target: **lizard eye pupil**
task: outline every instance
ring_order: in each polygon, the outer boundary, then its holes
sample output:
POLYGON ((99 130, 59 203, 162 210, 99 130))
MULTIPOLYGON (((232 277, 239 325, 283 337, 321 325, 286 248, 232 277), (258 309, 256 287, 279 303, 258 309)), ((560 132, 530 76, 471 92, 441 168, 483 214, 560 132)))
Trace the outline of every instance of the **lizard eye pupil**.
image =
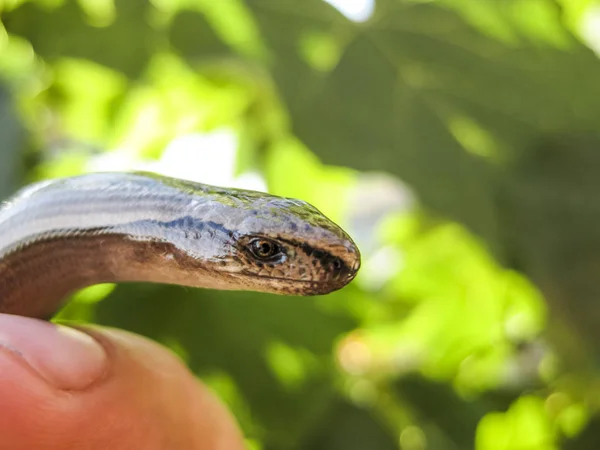
POLYGON ((266 242, 262 242, 260 245, 259 252, 260 250, 260 254, 264 255, 268 255, 271 254, 272 250, 272 248, 270 244, 266 242))
POLYGON ((274 242, 264 239, 254 239, 250 244, 250 249, 254 256, 260 259, 268 259, 273 257, 281 253, 282 251, 280 246, 274 242))

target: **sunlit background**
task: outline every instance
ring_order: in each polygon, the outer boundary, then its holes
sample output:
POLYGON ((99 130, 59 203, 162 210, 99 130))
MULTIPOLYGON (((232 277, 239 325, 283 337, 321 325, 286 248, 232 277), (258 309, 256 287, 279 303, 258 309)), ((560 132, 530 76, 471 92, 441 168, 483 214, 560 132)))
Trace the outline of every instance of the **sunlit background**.
POLYGON ((147 285, 97 286, 78 293, 59 318, 123 327, 169 345, 228 404, 243 428, 250 450, 313 450, 533 450, 600 449, 600 2, 585 0, 0 0, 0 199, 35 180, 96 171, 147 170, 206 183, 265 191, 310 201, 354 236, 363 254, 363 266, 355 282, 339 292, 319 298, 301 298, 147 285))

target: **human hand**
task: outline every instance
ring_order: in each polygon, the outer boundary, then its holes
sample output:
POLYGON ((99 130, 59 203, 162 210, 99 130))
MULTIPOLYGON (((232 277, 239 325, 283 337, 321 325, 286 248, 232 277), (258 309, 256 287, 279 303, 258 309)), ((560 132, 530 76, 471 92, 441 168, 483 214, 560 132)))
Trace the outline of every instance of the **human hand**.
POLYGON ((63 450, 101 449, 188 450, 243 450, 243 438, 230 414, 175 356, 159 345, 142 337, 120 330, 98 327, 71 328, 37 320, 0 314, 0 450, 63 450))

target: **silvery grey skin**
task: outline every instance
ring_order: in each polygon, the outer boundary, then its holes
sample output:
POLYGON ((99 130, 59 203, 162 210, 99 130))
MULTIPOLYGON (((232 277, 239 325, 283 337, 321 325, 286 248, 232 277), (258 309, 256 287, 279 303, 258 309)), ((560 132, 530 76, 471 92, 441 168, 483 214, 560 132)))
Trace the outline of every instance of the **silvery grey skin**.
POLYGON ((0 312, 47 319, 57 311, 70 293, 90 285, 105 282, 141 281, 230 290, 248 290, 293 295, 325 294, 342 288, 354 278, 360 266, 360 253, 353 241, 343 230, 306 202, 252 191, 215 187, 148 173, 96 173, 38 183, 25 188, 5 203, 0 210, 0 312))

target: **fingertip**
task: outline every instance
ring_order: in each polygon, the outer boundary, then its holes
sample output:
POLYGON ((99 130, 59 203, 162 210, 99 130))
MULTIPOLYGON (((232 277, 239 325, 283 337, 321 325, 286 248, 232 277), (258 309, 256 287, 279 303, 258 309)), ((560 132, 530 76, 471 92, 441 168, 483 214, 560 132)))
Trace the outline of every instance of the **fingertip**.
POLYGON ((75 329, 38 320, 23 317, 0 314, 0 346, 4 351, 4 356, 19 359, 48 383, 56 388, 64 390, 81 390, 98 380, 108 371, 109 360, 102 345, 89 335, 75 329))
POLYGON ((107 448, 114 450, 141 448, 149 450, 181 449, 244 450, 243 438, 232 416, 223 405, 185 366, 172 352, 145 338, 120 330, 91 326, 72 329, 29 319, 0 316, 0 340, 6 343, 0 346, 0 411, 11 411, 0 419, 0 448, 70 449, 107 448), (43 358, 55 358, 54 363, 65 372, 57 378, 41 374, 46 368, 43 358), (72 345, 82 345, 69 356, 82 362, 83 369, 77 369, 66 359, 72 345), (101 346, 105 367, 97 364, 97 355, 89 357, 88 352, 95 354, 94 344, 101 346), (44 355, 53 352, 65 352, 62 356, 44 355), (95 343, 88 349, 89 341, 95 343))

